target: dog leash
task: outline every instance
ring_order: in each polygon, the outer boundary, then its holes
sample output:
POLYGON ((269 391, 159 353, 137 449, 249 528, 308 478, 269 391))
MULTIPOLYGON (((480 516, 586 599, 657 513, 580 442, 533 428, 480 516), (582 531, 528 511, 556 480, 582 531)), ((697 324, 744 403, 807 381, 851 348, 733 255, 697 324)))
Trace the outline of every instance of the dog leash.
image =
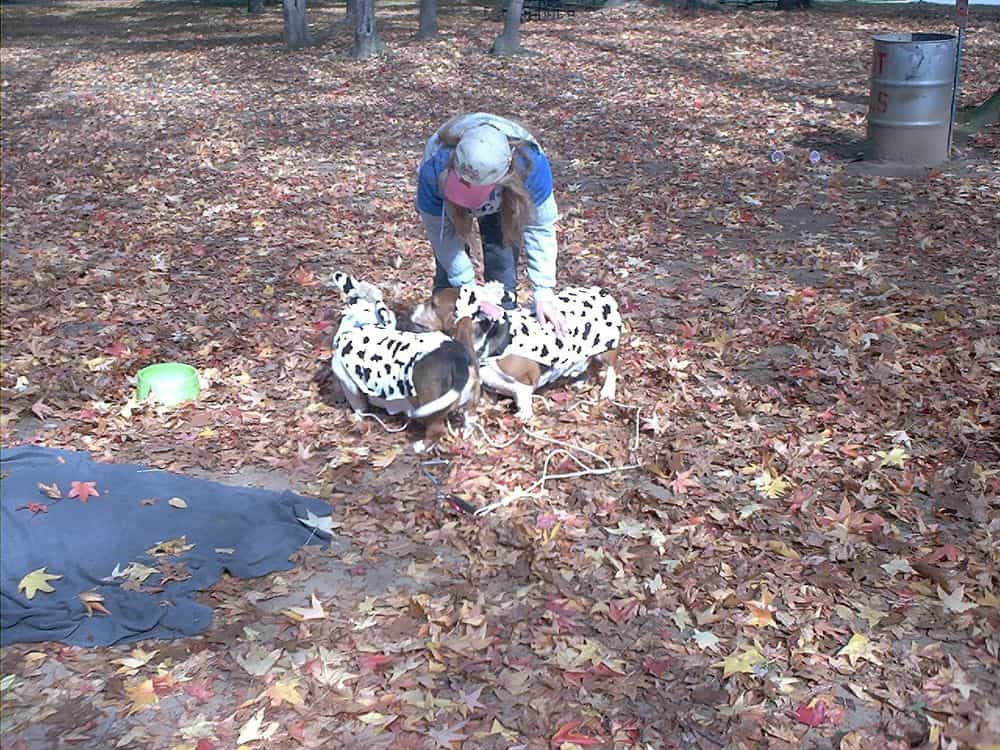
POLYGON ((435 499, 439 502, 444 502, 457 512, 466 515, 475 516, 477 510, 475 506, 452 493, 447 492, 443 487, 443 480, 428 470, 427 466, 449 466, 451 462, 445 459, 432 459, 419 462, 422 473, 435 485, 435 499))

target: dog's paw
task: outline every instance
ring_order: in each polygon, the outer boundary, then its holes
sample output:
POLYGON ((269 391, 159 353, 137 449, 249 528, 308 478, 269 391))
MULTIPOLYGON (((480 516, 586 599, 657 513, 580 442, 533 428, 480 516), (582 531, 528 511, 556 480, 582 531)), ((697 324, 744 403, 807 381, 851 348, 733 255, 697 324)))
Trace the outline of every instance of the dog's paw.
POLYGON ((429 451, 429 447, 423 439, 414 442, 413 447, 414 452, 419 455, 425 453, 429 451))
POLYGON ((616 395, 616 388, 614 383, 607 383, 602 387, 599 395, 602 400, 613 400, 616 395))
POLYGON ((515 417, 522 422, 529 422, 533 420, 533 410, 520 410, 515 413, 515 417))

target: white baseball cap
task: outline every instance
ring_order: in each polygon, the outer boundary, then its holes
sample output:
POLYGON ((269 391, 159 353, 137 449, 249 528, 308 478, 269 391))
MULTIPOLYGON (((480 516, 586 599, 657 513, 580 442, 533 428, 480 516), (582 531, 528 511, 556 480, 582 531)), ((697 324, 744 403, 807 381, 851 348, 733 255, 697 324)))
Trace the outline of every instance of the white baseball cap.
POLYGON ((455 149, 454 166, 449 172, 445 185, 445 198, 462 207, 473 209, 481 207, 487 200, 496 185, 509 171, 512 158, 512 151, 507 136, 495 127, 485 124, 471 128, 463 133, 455 149))

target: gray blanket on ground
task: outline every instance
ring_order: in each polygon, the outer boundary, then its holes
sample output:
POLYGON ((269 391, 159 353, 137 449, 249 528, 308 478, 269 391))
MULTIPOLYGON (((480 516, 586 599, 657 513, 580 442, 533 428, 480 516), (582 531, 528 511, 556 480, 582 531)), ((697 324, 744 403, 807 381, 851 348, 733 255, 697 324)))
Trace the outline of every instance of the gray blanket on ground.
POLYGON ((250 578, 293 567, 288 557, 305 543, 330 536, 297 520, 330 516, 328 503, 290 493, 226 485, 128 464, 94 463, 87 453, 23 445, 0 452, 0 646, 18 642, 57 641, 80 646, 100 646, 152 638, 165 639, 194 635, 210 627, 213 610, 195 601, 198 591, 208 588, 225 570, 238 577, 250 578))

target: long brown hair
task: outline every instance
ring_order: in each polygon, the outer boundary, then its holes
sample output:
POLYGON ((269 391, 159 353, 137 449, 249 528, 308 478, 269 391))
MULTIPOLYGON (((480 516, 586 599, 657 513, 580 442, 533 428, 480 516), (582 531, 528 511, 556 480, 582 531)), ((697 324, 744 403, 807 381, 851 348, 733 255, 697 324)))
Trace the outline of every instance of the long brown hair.
MULTIPOLYGON (((498 182, 504 193, 501 204, 501 223, 504 246, 522 245, 525 228, 536 218, 536 208, 529 192, 525 186, 526 171, 534 163, 530 151, 533 145, 529 140, 509 139, 513 152, 511 167, 507 174, 498 182)), ((474 216, 466 209, 443 198, 448 215, 454 225, 456 232, 467 244, 474 245, 478 236, 474 229, 474 216)), ((439 138, 442 145, 456 147, 461 137, 461 132, 456 132, 454 126, 464 115, 459 115, 446 123, 439 131, 439 138)), ((443 197, 448 170, 441 171, 439 186, 443 197)), ((448 169, 454 168, 454 152, 448 165, 448 169)))

